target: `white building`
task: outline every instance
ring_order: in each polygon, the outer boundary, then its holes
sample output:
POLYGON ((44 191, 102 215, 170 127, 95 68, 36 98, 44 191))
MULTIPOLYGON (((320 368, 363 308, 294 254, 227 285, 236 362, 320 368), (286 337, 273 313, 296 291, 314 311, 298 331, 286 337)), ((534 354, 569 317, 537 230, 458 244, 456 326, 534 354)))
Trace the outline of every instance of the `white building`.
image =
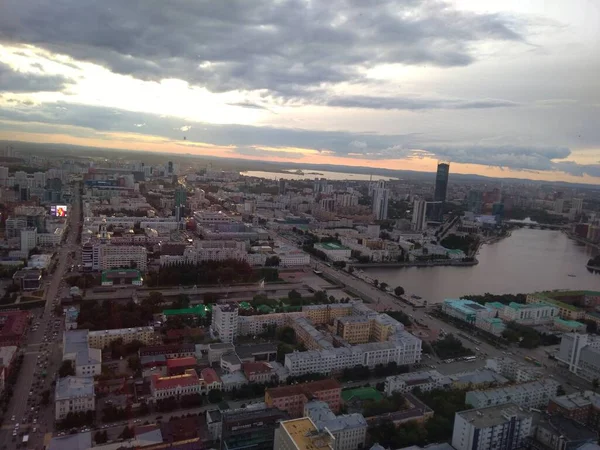
POLYGON ((351 256, 351 249, 345 246, 334 243, 319 243, 314 245, 314 248, 321 251, 325 253, 328 258, 332 261, 347 261, 351 256))
POLYGON ((101 350, 90 348, 88 342, 88 330, 76 330, 66 331, 63 335, 63 361, 71 360, 75 367, 76 376, 81 377, 100 375, 101 371, 102 357, 101 350))
POLYGON ((263 332, 268 325, 273 325, 277 327, 283 327, 290 321, 296 318, 302 317, 306 317, 307 313, 303 312, 295 312, 291 313, 274 313, 261 315, 245 316, 238 316, 238 335, 243 336, 252 335, 250 336, 255 336, 263 332))
POLYGON ((20 230, 20 234, 21 240, 20 249, 23 251, 29 251, 36 247, 37 243, 37 229, 34 227, 28 227, 20 230))
POLYGON ((456 412, 451 445, 457 450, 516 450, 524 447, 526 438, 532 433, 532 415, 524 411, 514 404, 510 403, 502 405, 456 412))
POLYGON ((224 343, 233 343, 237 335, 238 329, 238 308, 237 304, 214 304, 212 314, 211 333, 214 337, 224 343))
POLYGON ((68 376, 57 381, 55 391, 55 420, 62 420, 69 412, 77 413, 95 410, 95 402, 94 381, 93 377, 68 376))
POLYGON ((331 410, 326 402, 320 401, 309 401, 304 408, 304 416, 310 418, 316 426, 317 430, 330 433, 334 438, 333 450, 355 450, 365 447, 367 429, 368 425, 364 417, 359 413, 340 415, 336 416, 331 410))
POLYGON ((559 352, 557 359, 567 365, 569 371, 589 381, 600 378, 600 339, 585 334, 573 333, 567 333, 562 336, 559 352))
POLYGON ((427 223, 426 217, 427 207, 427 202, 423 200, 415 200, 413 204, 413 213, 412 217, 411 226, 412 230, 419 232, 425 230, 427 223))
POLYGON ((524 363, 520 363, 511 358, 505 357, 500 358, 488 359, 487 358, 485 367, 510 379, 518 383, 524 383, 538 379, 544 376, 544 372, 542 368, 533 367, 524 363))
POLYGON ((536 325, 548 323, 552 323, 555 317, 559 317, 559 309, 555 306, 541 302, 541 303, 520 304, 520 303, 511 302, 510 304, 504 306, 504 308, 501 313, 501 318, 507 321, 513 321, 520 324, 527 325, 536 325))
POLYGON ((421 360, 421 340, 407 332, 403 332, 393 341, 368 343, 347 347, 291 353, 286 355, 284 365, 292 377, 309 373, 318 373, 327 374, 339 372, 346 368, 352 368, 358 365, 362 365, 372 368, 379 364, 387 364, 394 361, 399 365, 413 364, 421 360))
POLYGON ((556 381, 552 379, 545 379, 543 380, 530 382, 506 387, 483 390, 468 391, 465 398, 465 403, 477 408, 481 408, 508 403, 514 403, 520 407, 525 408, 545 408, 552 397, 556 396, 558 388, 560 384, 556 381))
POLYGON ((398 392, 404 393, 409 392, 418 387, 422 392, 426 392, 443 387, 445 385, 450 383, 449 378, 434 370, 428 371, 414 372, 393 376, 386 377, 385 384, 385 393, 388 395, 398 392))
POLYGON ((152 343, 154 336, 154 329, 151 325, 146 327, 128 328, 104 330, 92 331, 88 332, 88 342, 90 347, 93 348, 102 349, 118 339, 122 339, 124 345, 136 340, 148 345, 152 343))

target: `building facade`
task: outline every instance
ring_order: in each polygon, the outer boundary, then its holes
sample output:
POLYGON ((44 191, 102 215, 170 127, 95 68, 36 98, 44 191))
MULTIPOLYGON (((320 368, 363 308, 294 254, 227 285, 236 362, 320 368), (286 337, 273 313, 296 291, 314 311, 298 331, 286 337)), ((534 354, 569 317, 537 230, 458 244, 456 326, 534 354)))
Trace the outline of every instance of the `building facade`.
POLYGON ((325 402, 334 413, 339 412, 341 405, 341 386, 335 379, 326 379, 318 381, 295 385, 270 388, 265 391, 265 402, 268 407, 278 408, 286 412, 292 417, 301 417, 307 402, 312 399, 317 399, 325 402))
POLYGON ((465 402, 475 408, 484 408, 490 406, 501 405, 507 403, 513 403, 523 408, 545 408, 548 404, 551 398, 556 396, 560 384, 556 381, 552 379, 544 379, 546 380, 536 381, 500 388, 470 391, 466 393, 465 402))
POLYGON ((58 379, 55 390, 55 419, 60 420, 64 419, 68 413, 80 413, 95 410, 94 378, 90 377, 69 376, 67 377, 58 379))

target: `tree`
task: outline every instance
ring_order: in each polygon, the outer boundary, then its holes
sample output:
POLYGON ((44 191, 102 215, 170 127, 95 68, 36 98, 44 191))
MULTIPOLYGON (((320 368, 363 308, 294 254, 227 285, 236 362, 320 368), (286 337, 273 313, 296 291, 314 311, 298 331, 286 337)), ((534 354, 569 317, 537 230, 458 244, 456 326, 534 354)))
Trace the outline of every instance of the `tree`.
POLYGON ((49 404, 50 394, 50 390, 46 389, 42 394, 42 405, 46 406, 47 405, 49 404))
POLYGON ((403 287, 401 286, 397 286, 394 290, 395 295, 397 296, 401 296, 405 294, 405 291, 403 287))
POLYGON ((299 300, 303 297, 302 296, 299 292, 294 289, 292 289, 288 294, 288 299, 293 300, 299 300))
POLYGON ((108 438, 107 431, 105 430, 103 431, 97 431, 94 435, 94 440, 96 444, 102 444, 107 442, 108 438))
POLYGON ((596 379, 593 379, 592 384, 593 390, 596 391, 600 385, 600 382, 598 378, 594 378, 596 379))
POLYGON ((388 284, 384 282, 382 282, 379 284, 379 288, 384 291, 385 291, 388 286, 388 284))
POLYGON ((123 429, 123 430, 119 436, 119 438, 124 439, 126 440, 131 439, 134 437, 134 433, 133 429, 127 426, 123 429))
POLYGON ((265 262, 265 266, 270 267, 276 267, 280 265, 281 260, 278 256, 274 255, 267 258, 266 258, 265 262))
POLYGON ((221 390, 215 389, 213 389, 209 391, 208 396, 208 401, 213 404, 214 404, 218 403, 222 401, 223 397, 221 390))
POLYGON ((70 360, 65 360, 61 365, 58 372, 60 378, 63 378, 69 376, 74 376, 75 374, 75 370, 73 366, 73 362, 70 360))
POLYGON ((378 279, 374 279, 373 281, 373 285, 376 287, 378 287, 379 283, 379 280, 378 279))
POLYGON ((276 334, 277 339, 282 342, 287 344, 294 345, 296 344, 296 334, 294 328, 287 326, 277 329, 276 334))
POLYGON ((128 366, 136 375, 136 377, 138 373, 141 374, 142 366, 141 361, 138 355, 133 355, 128 358, 128 366))

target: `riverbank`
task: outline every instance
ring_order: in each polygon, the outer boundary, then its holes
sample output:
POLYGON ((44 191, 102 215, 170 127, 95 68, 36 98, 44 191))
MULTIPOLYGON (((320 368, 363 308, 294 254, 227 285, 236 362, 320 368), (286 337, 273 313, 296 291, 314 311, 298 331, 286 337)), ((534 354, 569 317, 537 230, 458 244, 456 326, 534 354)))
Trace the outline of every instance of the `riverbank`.
POLYGON ((395 268, 418 267, 452 266, 473 266, 478 264, 478 261, 475 257, 472 261, 443 260, 431 261, 398 262, 386 263, 362 263, 352 264, 352 267, 359 268, 395 268))
MULTIPOLYGON (((589 245, 589 246, 594 248, 600 250, 600 244, 594 243, 591 242, 584 238, 579 237, 568 231, 564 232, 570 239, 583 244, 589 245)), ((600 268, 597 269, 600 270, 600 268)))

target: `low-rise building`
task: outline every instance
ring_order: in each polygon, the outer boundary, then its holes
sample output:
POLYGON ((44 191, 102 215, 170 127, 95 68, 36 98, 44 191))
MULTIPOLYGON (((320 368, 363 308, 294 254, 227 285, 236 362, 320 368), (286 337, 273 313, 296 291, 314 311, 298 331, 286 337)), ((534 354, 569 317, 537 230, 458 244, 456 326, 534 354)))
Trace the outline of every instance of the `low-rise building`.
POLYGON ((270 388, 265 391, 265 403, 270 407, 278 408, 285 411, 292 417, 300 417, 303 413, 305 404, 312 399, 317 399, 327 403, 332 411, 336 413, 339 412, 341 404, 341 386, 335 379, 327 379, 318 381, 295 385, 270 388))
POLYGON ((20 346, 22 342, 29 325, 30 314, 26 311, 0 311, 0 346, 20 346))
POLYGON ((335 243, 328 242, 330 243, 319 243, 314 245, 314 249, 322 251, 331 261, 347 261, 351 256, 351 248, 335 243))
POLYGON ((600 339, 591 336, 586 334, 574 333, 565 333, 562 337, 559 352, 557 358, 559 361, 567 365, 569 371, 591 382, 595 379, 600 378, 600 339))
POLYGON ((559 314, 559 310, 556 306, 543 302, 523 304, 512 302, 505 306, 501 313, 501 317, 507 321, 513 321, 519 324, 526 325, 537 325, 541 324, 552 323, 559 314))
POLYGON ((554 317, 554 328, 558 331, 570 333, 587 333, 587 324, 576 321, 563 319, 559 317, 554 317))
POLYGON ((58 379, 55 390, 55 419, 60 420, 64 419, 68 413, 77 413, 91 411, 95 411, 95 402, 94 381, 92 377, 67 376, 67 377, 58 379))
POLYGON ((523 383, 535 380, 543 377, 544 373, 543 369, 538 367, 533 367, 527 364, 518 362, 509 357, 498 357, 500 358, 487 359, 485 368, 491 370, 504 376, 517 383, 523 383))
POLYGON ((265 383, 273 381, 277 376, 275 371, 272 365, 267 362, 262 361, 260 362, 248 362, 242 363, 242 370, 246 378, 249 382, 260 383, 265 383))
POLYGON ((483 318, 491 317, 493 313, 493 310, 473 301, 464 299, 445 299, 442 305, 442 311, 450 316, 471 324, 476 324, 477 320, 483 318))
POLYGON ((204 383, 205 388, 207 392, 211 390, 223 390, 223 384, 220 378, 214 369, 210 368, 205 368, 200 371, 200 376, 204 383))
POLYGON ((545 408, 548 404, 551 398, 555 397, 560 384, 556 381, 552 379, 544 379, 546 380, 536 381, 505 387, 496 388, 484 390, 476 390, 467 392, 465 399, 465 403, 477 408, 484 408, 489 406, 500 405, 507 403, 512 403, 524 408, 545 408))
POLYGON ((427 392, 444 386, 449 384, 449 378, 434 370, 429 371, 414 372, 393 376, 388 376, 385 381, 385 392, 388 396, 395 392, 399 392, 403 393, 412 391, 413 389, 418 388, 423 392, 427 392))
POLYGON ((197 362, 196 357, 184 357, 182 358, 171 358, 166 360, 167 373, 169 376, 180 375, 184 374, 188 369, 195 369, 197 362))
POLYGON ((600 394, 592 391, 585 391, 583 392, 576 392, 572 394, 554 397, 550 401, 547 410, 551 415, 561 415, 587 425, 591 429, 600 429, 600 394))
POLYGON ((304 417, 282 422, 275 432, 274 450, 331 450, 335 448, 335 439, 331 433, 324 431, 320 432, 316 426, 310 418, 304 417))
POLYGON ((498 373, 489 369, 481 369, 468 372, 458 373, 450 375, 449 376, 453 388, 462 389, 469 387, 476 388, 483 388, 507 384, 511 381, 498 373))
POLYGON ((91 348, 95 348, 102 349, 108 346, 113 342, 121 339, 124 345, 135 341, 139 341, 147 345, 151 344, 154 340, 154 329, 151 325, 145 327, 127 328, 91 331, 88 334, 88 341, 91 348))
POLYGON ((306 404, 304 410, 304 416, 310 418, 320 432, 328 431, 334 438, 334 443, 333 450, 353 450, 360 449, 365 447, 368 424, 364 417, 360 414, 356 413, 352 414, 336 415, 332 412, 327 403, 316 400, 306 404))
POLYGON ((163 377, 163 376, 156 375, 152 376, 150 386, 151 395, 154 402, 165 398, 176 397, 176 398, 187 395, 200 394, 202 393, 203 382, 198 376, 195 370, 189 368, 184 374, 180 375, 163 377))
POLYGON ((282 422, 289 418, 284 412, 276 408, 251 407, 247 408, 222 411, 221 438, 221 448, 229 450, 242 450, 250 447, 258 449, 272 449, 277 448, 275 442, 275 436, 276 430, 282 422))
POLYGON ((500 405, 457 412, 455 416, 452 440, 452 447, 457 450, 515 450, 525 447, 526 441, 532 430, 532 415, 524 411, 515 404, 508 403, 500 405))
POLYGON ((530 448, 536 450, 559 450, 578 449, 586 444, 596 444, 598 441, 598 432, 591 429, 584 424, 572 419, 557 415, 545 417, 537 423, 533 437, 530 443, 530 448))
POLYGON ((70 360, 74 365, 76 376, 81 377, 101 375, 102 354, 100 349, 90 348, 88 341, 88 337, 89 331, 85 329, 79 330, 66 331, 63 335, 63 361, 70 360))

